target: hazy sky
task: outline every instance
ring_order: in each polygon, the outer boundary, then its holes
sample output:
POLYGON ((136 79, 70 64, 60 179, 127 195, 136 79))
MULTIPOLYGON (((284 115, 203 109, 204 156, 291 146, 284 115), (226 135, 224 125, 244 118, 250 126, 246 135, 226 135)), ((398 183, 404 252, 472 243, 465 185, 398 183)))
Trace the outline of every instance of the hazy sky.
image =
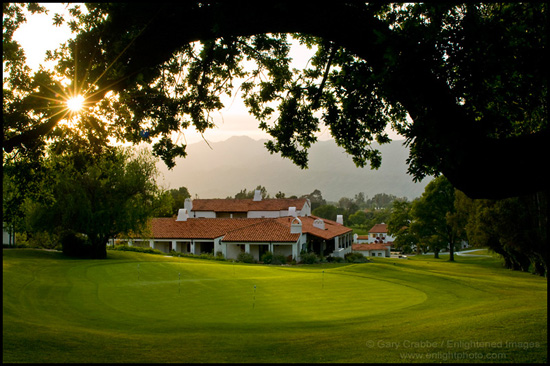
MULTIPOLYGON (((66 24, 60 27, 52 26, 52 18, 55 13, 66 14, 65 5, 58 3, 47 3, 42 5, 49 9, 49 14, 31 15, 27 16, 27 23, 21 26, 13 37, 19 42, 25 50, 28 65, 36 71, 40 64, 51 67, 53 63, 46 64, 44 60, 46 50, 52 50, 56 48, 71 36, 70 30, 66 24)), ((234 93, 234 98, 223 100, 225 108, 212 116, 216 125, 214 129, 206 131, 204 135, 207 141, 221 141, 233 136, 245 135, 255 139, 269 138, 270 136, 258 128, 258 122, 248 114, 239 93, 234 93)), ((299 68, 304 68, 313 52, 304 46, 296 45, 292 51, 293 62, 292 67, 299 68)), ((180 137, 191 143, 202 141, 200 134, 188 129, 180 137)), ((320 140, 326 140, 331 138, 330 134, 324 126, 318 136, 320 140)), ((398 136, 390 130, 390 137, 394 138, 398 136)))

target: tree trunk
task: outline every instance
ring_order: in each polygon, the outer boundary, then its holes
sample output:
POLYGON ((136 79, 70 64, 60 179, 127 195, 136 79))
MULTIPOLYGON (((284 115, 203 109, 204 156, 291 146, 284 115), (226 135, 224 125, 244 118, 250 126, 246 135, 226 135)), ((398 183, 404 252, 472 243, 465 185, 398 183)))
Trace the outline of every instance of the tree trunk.
POLYGON ((449 249, 449 255, 450 253, 449 261, 454 261, 454 243, 452 240, 449 244, 450 248, 449 249))
POLYGON ((99 239, 99 240, 92 242, 92 250, 90 254, 91 255, 91 259, 106 259, 107 257, 107 252, 106 247, 108 240, 109 239, 99 239))

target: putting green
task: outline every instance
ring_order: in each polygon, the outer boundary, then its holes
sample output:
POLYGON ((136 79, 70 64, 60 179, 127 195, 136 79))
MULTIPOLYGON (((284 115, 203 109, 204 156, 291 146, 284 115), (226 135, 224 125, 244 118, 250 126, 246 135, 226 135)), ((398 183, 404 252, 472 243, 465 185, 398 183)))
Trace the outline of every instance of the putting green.
POLYGON ((331 264, 300 266, 272 266, 239 264, 127 252, 109 252, 108 260, 77 260, 64 257, 61 253, 35 250, 3 250, 3 362, 83 363, 90 362, 393 362, 425 361, 437 354, 430 362, 441 362, 443 357, 484 356, 468 361, 481 362, 488 360, 526 363, 547 361, 547 283, 544 278, 504 269, 496 258, 461 258, 455 263, 423 257, 408 260, 380 259, 364 264, 331 264))
POLYGON ((100 265, 87 268, 86 276, 90 281, 89 287, 73 291, 72 296, 77 300, 87 295, 94 307, 103 307, 132 314, 138 320, 171 321, 174 327, 185 327, 194 323, 211 323, 235 326, 244 322, 271 322, 275 314, 279 323, 293 322, 329 322, 391 312, 423 302, 426 298, 425 293, 416 289, 382 280, 346 275, 331 270, 301 271, 264 266, 222 265, 218 263, 138 263, 100 265))
POLYGON ((347 275, 336 270, 297 270, 280 267, 232 264, 182 259, 171 262, 158 262, 80 261, 69 267, 65 276, 42 271, 43 276, 37 276, 20 290, 19 300, 33 307, 31 311, 40 319, 47 318, 56 325, 74 327, 80 323, 84 327, 89 327, 91 313, 102 320, 98 325, 124 331, 150 332, 168 327, 177 330, 211 324, 233 328, 248 323, 271 323, 275 317, 278 324, 312 322, 319 324, 365 317, 392 312, 421 303, 426 300, 426 294, 411 287, 390 282, 386 280, 347 275), (62 302, 56 305, 63 310, 54 312, 46 305, 48 298, 58 298, 62 302))

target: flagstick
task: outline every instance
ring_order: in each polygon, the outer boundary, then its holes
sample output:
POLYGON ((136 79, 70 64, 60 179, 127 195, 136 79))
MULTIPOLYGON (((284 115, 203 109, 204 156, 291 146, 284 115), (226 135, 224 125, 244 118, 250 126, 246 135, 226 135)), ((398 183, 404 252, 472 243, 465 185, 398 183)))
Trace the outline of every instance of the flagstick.
POLYGON ((255 307, 255 297, 256 289, 256 285, 254 285, 254 289, 253 302, 253 310, 255 307))

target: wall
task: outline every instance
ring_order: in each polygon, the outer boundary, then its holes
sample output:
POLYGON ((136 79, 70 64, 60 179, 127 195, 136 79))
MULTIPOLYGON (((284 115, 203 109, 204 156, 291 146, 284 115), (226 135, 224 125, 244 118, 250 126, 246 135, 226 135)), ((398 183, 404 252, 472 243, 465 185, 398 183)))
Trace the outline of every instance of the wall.
POLYGON ((292 245, 282 245, 274 244, 273 247, 273 255, 282 255, 286 257, 294 255, 293 254, 292 245))
POLYGON ((214 211, 191 211, 190 214, 190 218, 216 218, 216 215, 214 211))

